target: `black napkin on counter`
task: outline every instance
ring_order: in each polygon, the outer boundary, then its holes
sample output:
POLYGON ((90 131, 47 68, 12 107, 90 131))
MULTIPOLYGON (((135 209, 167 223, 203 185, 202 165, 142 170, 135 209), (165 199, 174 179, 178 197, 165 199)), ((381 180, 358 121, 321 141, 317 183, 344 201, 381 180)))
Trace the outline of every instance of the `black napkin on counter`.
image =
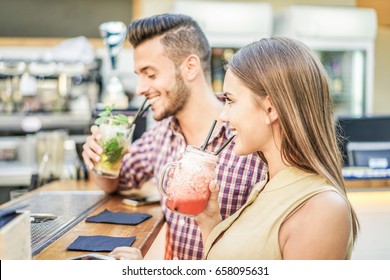
POLYGON ((111 252, 114 248, 124 246, 129 247, 132 245, 136 238, 135 236, 127 237, 116 237, 96 235, 97 236, 80 236, 73 242, 68 246, 67 250, 84 251, 88 251, 99 252, 97 251, 106 252, 111 252))
POLYGON ((137 225, 149 218, 153 216, 152 215, 144 213, 136 213, 116 212, 112 212, 106 209, 106 210, 95 216, 90 217, 86 219, 86 222, 105 223, 118 224, 133 225, 137 225))

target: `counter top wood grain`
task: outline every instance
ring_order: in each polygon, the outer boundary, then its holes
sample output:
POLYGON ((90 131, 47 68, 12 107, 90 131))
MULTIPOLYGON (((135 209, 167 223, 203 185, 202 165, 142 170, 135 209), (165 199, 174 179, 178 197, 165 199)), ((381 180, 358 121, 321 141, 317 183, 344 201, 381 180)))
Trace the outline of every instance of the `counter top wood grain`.
MULTIPOLYGON (((134 212, 147 213, 153 216, 140 224, 135 226, 100 223, 86 223, 84 218, 77 224, 52 243, 43 249, 43 250, 33 257, 34 260, 59 260, 68 259, 88 253, 84 251, 67 251, 66 249, 79 235, 100 235, 122 237, 136 236, 136 239, 132 246, 140 249, 143 255, 146 254, 163 225, 164 221, 164 216, 158 203, 139 207, 128 206, 122 203, 124 197, 120 195, 109 195, 109 199, 93 211, 86 217, 96 215, 106 209, 114 212, 118 211, 123 212, 134 212)), ((67 190, 72 191, 99 190, 91 181, 84 181, 69 180, 65 181, 55 181, 26 194, 32 196, 35 192, 44 191, 62 191, 67 190)), ((153 192, 153 185, 148 185, 142 193, 153 192)), ((17 201, 17 200, 4 203, 1 208, 11 205, 17 201)), ((108 253, 98 252, 97 253, 106 254, 108 253)))

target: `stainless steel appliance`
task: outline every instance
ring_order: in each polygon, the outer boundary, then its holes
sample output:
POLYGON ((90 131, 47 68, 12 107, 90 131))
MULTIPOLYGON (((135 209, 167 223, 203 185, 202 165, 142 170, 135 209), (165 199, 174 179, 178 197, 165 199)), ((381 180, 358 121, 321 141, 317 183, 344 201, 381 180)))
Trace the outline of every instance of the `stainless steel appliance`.
POLYGON ((42 113, 61 112, 90 111, 91 105, 95 103, 100 93, 99 61, 94 61, 88 64, 77 61, 66 61, 32 60, 13 57, 0 59, 0 114, 23 113, 42 113))
POLYGON ((375 10, 366 8, 318 6, 293 5, 275 14, 274 35, 280 35, 294 37, 305 43, 316 52, 325 67, 329 77, 331 93, 335 104, 335 111, 338 116, 360 116, 372 114, 373 99, 374 55, 374 46, 377 29, 377 19, 375 10))
POLYGON ((33 171, 33 166, 27 162, 28 158, 24 156, 29 152, 26 148, 25 141, 25 137, 18 137, 0 137, 0 204, 9 200, 9 191, 19 188, 28 188, 30 184, 33 171))
POLYGON ((103 98, 103 103, 106 105, 110 105, 114 104, 115 108, 120 109, 124 109, 128 108, 129 99, 125 93, 124 88, 119 78, 117 71, 118 57, 122 49, 127 33, 127 29, 126 25, 122 22, 116 21, 110 21, 104 23, 99 26, 99 30, 107 48, 109 56, 111 69, 109 76, 108 82, 105 86, 103 98))

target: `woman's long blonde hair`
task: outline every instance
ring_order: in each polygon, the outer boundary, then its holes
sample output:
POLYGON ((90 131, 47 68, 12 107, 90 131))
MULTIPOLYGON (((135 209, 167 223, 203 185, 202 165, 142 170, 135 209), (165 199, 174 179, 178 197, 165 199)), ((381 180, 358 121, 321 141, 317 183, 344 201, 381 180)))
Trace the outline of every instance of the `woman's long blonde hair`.
MULTIPOLYGON (((331 100, 326 72, 321 63, 308 47, 297 40, 279 37, 274 37, 260 40, 246 46, 233 56, 227 66, 247 87, 260 96, 268 96, 278 112, 282 138, 281 151, 283 157, 290 165, 305 171, 318 174, 326 179, 329 183, 337 188, 347 198, 342 172, 342 158, 337 141, 332 102, 331 100)), ((359 226, 356 214, 350 204, 351 213, 353 220, 353 236, 355 241, 359 226)))

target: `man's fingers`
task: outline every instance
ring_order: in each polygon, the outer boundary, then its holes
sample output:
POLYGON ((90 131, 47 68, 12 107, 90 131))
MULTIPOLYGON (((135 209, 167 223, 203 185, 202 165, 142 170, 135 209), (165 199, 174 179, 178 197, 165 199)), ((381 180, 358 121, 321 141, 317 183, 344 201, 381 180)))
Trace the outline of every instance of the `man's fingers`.
POLYGON ((99 134, 98 131, 98 127, 94 126, 91 129, 91 130, 93 134, 87 137, 85 142, 83 146, 83 150, 82 155, 84 161, 87 167, 91 170, 94 168, 94 162, 96 162, 100 161, 100 155, 103 151, 103 150, 96 141, 96 136, 100 135, 99 134))
POLYGON ((142 255, 141 251, 137 248, 129 247, 118 247, 113 250, 113 251, 109 253, 109 256, 119 260, 138 260, 142 259, 142 255))

